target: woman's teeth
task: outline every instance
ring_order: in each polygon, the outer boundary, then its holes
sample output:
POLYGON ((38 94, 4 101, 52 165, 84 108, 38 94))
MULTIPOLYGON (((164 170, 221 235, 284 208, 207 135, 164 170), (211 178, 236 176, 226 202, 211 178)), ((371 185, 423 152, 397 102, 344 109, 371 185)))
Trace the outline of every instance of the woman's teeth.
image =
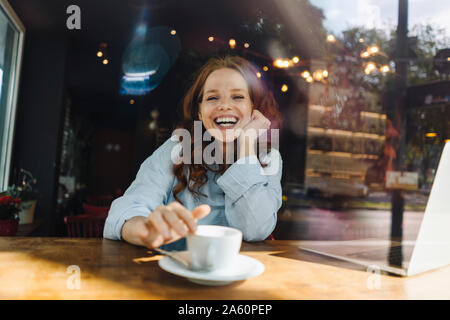
POLYGON ((226 127, 230 127, 234 126, 237 122, 238 121, 236 118, 230 117, 224 117, 220 118, 217 118, 214 122, 220 126, 226 127))

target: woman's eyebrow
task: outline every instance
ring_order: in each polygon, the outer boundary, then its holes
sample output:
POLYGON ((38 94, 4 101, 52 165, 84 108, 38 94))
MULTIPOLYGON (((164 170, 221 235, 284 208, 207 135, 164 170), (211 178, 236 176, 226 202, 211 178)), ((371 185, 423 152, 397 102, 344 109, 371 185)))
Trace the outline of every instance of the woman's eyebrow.
MULTIPOLYGON (((205 90, 205 94, 212 93, 216 93, 220 91, 215 89, 214 89, 210 89, 206 91, 205 90)), ((229 90, 234 92, 238 91, 245 91, 245 89, 239 88, 236 88, 229 90)))

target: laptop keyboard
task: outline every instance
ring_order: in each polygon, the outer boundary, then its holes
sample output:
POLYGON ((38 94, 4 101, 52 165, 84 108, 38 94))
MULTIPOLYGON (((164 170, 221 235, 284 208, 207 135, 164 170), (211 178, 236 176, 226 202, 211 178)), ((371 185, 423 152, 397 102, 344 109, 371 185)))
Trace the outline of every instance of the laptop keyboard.
POLYGON ((382 260, 389 262, 390 265, 398 266, 401 267, 404 259, 403 250, 404 246, 399 245, 397 246, 393 246, 386 250, 386 248, 370 250, 365 251, 351 254, 347 255, 353 258, 367 260, 378 261, 382 260))

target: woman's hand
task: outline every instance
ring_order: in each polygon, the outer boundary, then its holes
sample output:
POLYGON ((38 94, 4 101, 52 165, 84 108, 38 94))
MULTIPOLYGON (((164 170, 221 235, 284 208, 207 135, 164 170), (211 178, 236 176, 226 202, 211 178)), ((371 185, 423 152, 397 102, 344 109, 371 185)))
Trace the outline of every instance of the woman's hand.
POLYGON ((122 237, 127 241, 134 244, 141 245, 151 248, 156 248, 160 246, 177 240, 185 236, 189 233, 195 232, 197 225, 197 220, 202 218, 210 213, 210 207, 207 205, 201 205, 195 208, 191 212, 178 202, 173 202, 166 206, 162 205, 157 207, 147 218, 143 217, 136 217, 127 221, 124 225, 122 231, 122 237))
POLYGON ((239 135, 238 140, 240 153, 239 158, 250 156, 255 154, 255 148, 257 139, 261 133, 270 128, 271 121, 264 116, 259 110, 254 109, 252 115, 251 119, 242 129, 239 135))

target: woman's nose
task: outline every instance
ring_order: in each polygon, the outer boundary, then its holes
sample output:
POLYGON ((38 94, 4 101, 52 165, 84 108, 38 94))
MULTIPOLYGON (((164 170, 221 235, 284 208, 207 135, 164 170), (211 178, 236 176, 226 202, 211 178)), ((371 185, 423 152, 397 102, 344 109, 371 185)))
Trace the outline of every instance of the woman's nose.
POLYGON ((223 100, 219 105, 219 110, 228 110, 232 108, 232 102, 227 99, 223 100))

